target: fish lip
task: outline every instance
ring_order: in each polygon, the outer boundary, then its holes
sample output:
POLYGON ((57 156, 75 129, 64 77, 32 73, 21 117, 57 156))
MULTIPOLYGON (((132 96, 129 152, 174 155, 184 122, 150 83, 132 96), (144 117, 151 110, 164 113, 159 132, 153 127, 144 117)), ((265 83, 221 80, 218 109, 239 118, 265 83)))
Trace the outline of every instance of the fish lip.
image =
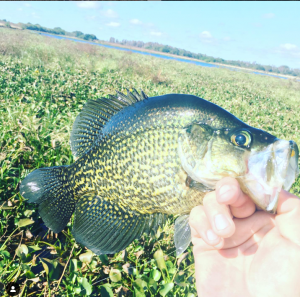
POLYGON ((290 152, 291 152, 288 166, 286 176, 285 182, 283 186, 284 189, 288 191, 289 191, 292 185, 295 181, 297 178, 299 174, 298 160, 299 156, 299 149, 296 143, 295 142, 290 140, 289 142, 290 146, 290 152))
POLYGON ((289 190, 299 173, 298 162, 298 157, 299 151, 296 142, 277 139, 276 141, 266 147, 263 151, 250 153, 248 163, 248 173, 246 173, 244 177, 240 177, 241 182, 245 185, 246 191, 249 195, 259 207, 269 212, 275 213, 276 212, 279 195, 282 188, 289 190))

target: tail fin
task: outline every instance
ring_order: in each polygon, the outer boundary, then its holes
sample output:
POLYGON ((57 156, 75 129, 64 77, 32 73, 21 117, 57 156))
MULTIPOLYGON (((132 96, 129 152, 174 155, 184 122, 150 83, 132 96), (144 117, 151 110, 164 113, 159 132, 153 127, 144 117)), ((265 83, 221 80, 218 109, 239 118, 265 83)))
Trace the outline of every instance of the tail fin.
POLYGON ((73 191, 71 191, 68 180, 67 169, 68 166, 57 166, 53 167, 38 169, 29 174, 22 182, 20 186, 20 194, 29 202, 33 202, 39 204, 39 213, 46 225, 56 233, 60 232, 68 223, 75 209, 75 201, 73 191))

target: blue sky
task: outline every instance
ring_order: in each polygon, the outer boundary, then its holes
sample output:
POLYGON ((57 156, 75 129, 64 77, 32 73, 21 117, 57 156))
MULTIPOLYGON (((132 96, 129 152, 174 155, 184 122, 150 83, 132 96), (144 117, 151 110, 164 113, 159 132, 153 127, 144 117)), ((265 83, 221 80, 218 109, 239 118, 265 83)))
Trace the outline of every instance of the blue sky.
POLYGON ((0 19, 6 19, 13 22, 36 23, 50 28, 60 27, 68 31, 78 30, 87 33, 95 34, 100 40, 109 40, 110 36, 119 39, 136 40, 157 42, 216 57, 220 57, 225 59, 238 60, 278 66, 286 65, 292 68, 300 68, 300 2, 293 1, 279 2, 274 1, 266 2, 255 1, 247 2, 197 2, 181 1, 171 2, 149 1, 130 1, 102 2, 86 1, 82 2, 62 1, 19 1, 0 1, 0 19))

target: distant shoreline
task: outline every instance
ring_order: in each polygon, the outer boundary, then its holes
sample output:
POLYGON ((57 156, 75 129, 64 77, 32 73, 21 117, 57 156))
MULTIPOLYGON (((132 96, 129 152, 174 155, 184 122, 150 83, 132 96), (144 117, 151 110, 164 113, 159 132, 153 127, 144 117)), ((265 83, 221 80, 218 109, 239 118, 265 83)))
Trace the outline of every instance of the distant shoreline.
POLYGON ((117 47, 123 48, 131 50, 136 50, 141 52, 145 52, 162 55, 170 57, 179 58, 187 60, 195 61, 219 66, 224 67, 230 67, 230 68, 243 70, 249 72, 257 72, 271 76, 276 77, 284 77, 290 79, 294 79, 296 80, 300 77, 294 76, 293 76, 277 73, 263 71, 250 68, 241 67, 232 65, 216 63, 212 62, 208 62, 201 60, 183 56, 165 53, 163 52, 146 49, 132 46, 126 46, 116 43, 112 43, 105 41, 101 41, 97 40, 93 41, 86 40, 79 38, 70 36, 54 34, 53 33, 43 32, 32 30, 25 29, 24 31, 28 31, 35 34, 38 34, 42 33, 51 35, 55 36, 64 37, 70 39, 78 40, 81 41, 90 42, 117 47))
POLYGON ((187 60, 191 60, 208 64, 210 64, 225 67, 232 67, 230 68, 245 70, 253 72, 258 72, 273 76, 280 76, 288 78, 293 78, 297 79, 299 77, 295 76, 291 76, 283 74, 277 73, 268 72, 260 70, 258 70, 250 68, 246 68, 227 64, 223 64, 211 62, 208 62, 201 60, 188 57, 171 54, 166 53, 158 51, 150 50, 142 48, 137 47, 120 45, 121 44, 115 43, 111 43, 104 41, 100 41, 102 42, 96 42, 94 43, 98 43, 112 46, 141 51, 142 52, 146 52, 163 55, 171 57, 180 58, 187 60))

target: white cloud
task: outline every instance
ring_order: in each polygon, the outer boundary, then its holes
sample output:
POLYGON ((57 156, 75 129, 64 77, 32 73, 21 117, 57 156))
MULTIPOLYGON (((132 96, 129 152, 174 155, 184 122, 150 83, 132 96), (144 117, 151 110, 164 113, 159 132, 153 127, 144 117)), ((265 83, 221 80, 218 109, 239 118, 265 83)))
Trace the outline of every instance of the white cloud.
POLYGON ((210 32, 208 31, 203 31, 200 35, 201 38, 208 38, 208 39, 212 38, 212 36, 210 32))
POLYGON ((92 20, 96 19, 96 16, 95 15, 92 15, 84 17, 88 20, 92 20))
POLYGON ((280 47, 281 49, 286 50, 293 50, 297 49, 297 46, 293 44, 285 43, 287 44, 281 44, 280 47))
POLYGON ((150 27, 154 27, 156 26, 152 23, 147 23, 146 26, 150 27))
POLYGON ((157 36, 162 36, 162 32, 152 31, 151 30, 150 35, 157 36))
POLYGON ((213 43, 215 40, 212 35, 209 31, 204 31, 200 34, 200 38, 202 42, 207 43, 213 43))
POLYGON ((224 39, 222 40, 227 41, 231 41, 232 39, 230 37, 226 36, 222 38, 224 39))
POLYGON ((24 6, 29 7, 31 7, 31 4, 29 3, 24 3, 24 6))
POLYGON ((34 12, 31 13, 32 17, 39 19, 41 17, 38 15, 34 12))
POLYGON ((20 11, 23 11, 23 8, 19 8, 16 10, 20 11))
POLYGON ((131 18, 130 23, 136 25, 142 24, 142 22, 140 20, 136 19, 132 19, 131 18))
POLYGON ((106 17, 111 18, 118 18, 118 14, 114 11, 111 9, 107 9, 109 10, 106 10, 100 13, 106 17))
POLYGON ((113 27, 119 27, 120 25, 120 23, 116 22, 109 22, 111 23, 107 23, 106 26, 113 27))
POLYGON ((295 59, 297 60, 293 62, 298 62, 300 57, 300 49, 297 45, 288 43, 284 44, 281 44, 276 50, 275 48, 275 52, 280 54, 288 58, 295 59))
POLYGON ((263 15, 263 18, 267 18, 268 19, 276 17, 275 16, 275 14, 273 13, 267 13, 263 15))
POLYGON ((78 1, 80 2, 76 2, 76 5, 81 8, 90 9, 94 9, 99 7, 99 5, 100 7, 99 2, 95 1, 78 1))

